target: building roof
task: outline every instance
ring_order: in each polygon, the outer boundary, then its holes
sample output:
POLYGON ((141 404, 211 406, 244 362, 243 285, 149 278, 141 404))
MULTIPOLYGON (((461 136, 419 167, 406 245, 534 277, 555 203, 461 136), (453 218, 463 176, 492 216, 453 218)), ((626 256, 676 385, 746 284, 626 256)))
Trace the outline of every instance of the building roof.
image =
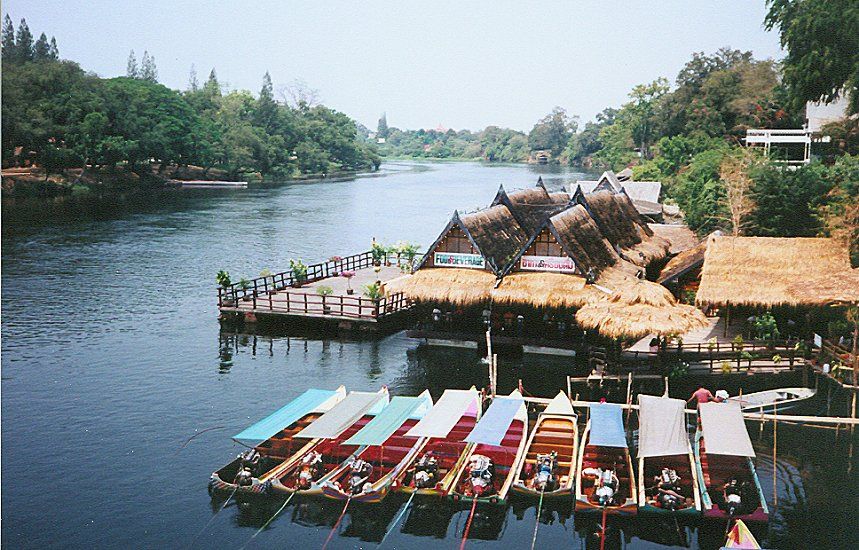
POLYGON ((566 192, 549 193, 540 178, 536 187, 513 191, 509 195, 501 185, 491 206, 502 205, 507 206, 524 230, 531 235, 538 231, 549 217, 566 207, 570 200, 570 196, 566 192))
POLYGON ((522 248, 530 239, 530 234, 522 227, 508 207, 500 204, 474 212, 457 216, 460 227, 466 232, 497 276, 502 276, 508 269, 522 248))
MULTIPOLYGON (((654 204, 660 204, 661 190, 661 182, 655 181, 622 181, 615 192, 623 190, 634 201, 642 201, 654 204)), ((584 193, 592 193, 600 189, 609 190, 609 186, 604 184, 603 186, 598 188, 602 180, 597 181, 591 180, 580 180, 576 182, 581 188, 584 193)))
POLYGON ((707 241, 703 241, 696 246, 683 251, 678 254, 667 263, 660 272, 657 280, 660 284, 664 284, 685 274, 703 265, 705 253, 707 248, 707 241))
POLYGON ((648 223, 648 226, 655 234, 667 240, 670 244, 669 253, 675 255, 696 246, 703 241, 690 229, 685 225, 648 223))
POLYGON ((548 227, 566 254, 573 259, 580 271, 584 274, 591 270, 597 275, 604 270, 615 265, 622 260, 610 243, 603 235, 596 223, 584 206, 578 204, 551 217, 548 222, 548 227))
POLYGON ((851 268, 847 246, 833 239, 823 238, 787 238, 710 236, 708 241, 696 303, 700 305, 769 307, 782 305, 797 306, 821 306, 839 302, 859 303, 859 271, 851 268))

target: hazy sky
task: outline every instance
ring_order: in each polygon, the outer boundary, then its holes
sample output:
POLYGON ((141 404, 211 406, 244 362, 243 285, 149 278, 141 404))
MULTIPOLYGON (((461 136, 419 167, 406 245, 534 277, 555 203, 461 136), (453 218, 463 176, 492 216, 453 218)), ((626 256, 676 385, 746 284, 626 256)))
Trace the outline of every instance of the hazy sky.
POLYGON ((715 0, 483 2, 454 1, 249 2, 223 1, 190 2, 150 0, 146 2, 5 0, 2 8, 16 23, 24 16, 35 36, 42 32, 56 36, 61 55, 104 77, 124 75, 129 51, 134 48, 139 61, 145 49, 155 56, 161 82, 173 88, 186 89, 190 66, 194 63, 201 81, 214 66, 222 83, 258 92, 264 71, 270 71, 276 89, 299 79, 318 91, 323 102, 374 128, 381 112, 386 111, 389 124, 400 128, 443 127, 479 129, 491 124, 525 130, 557 104, 586 121, 607 106, 620 106, 632 86, 664 75, 672 80, 694 51, 712 52, 723 46, 753 51, 757 58, 781 58, 778 35, 764 30, 765 0, 715 0))

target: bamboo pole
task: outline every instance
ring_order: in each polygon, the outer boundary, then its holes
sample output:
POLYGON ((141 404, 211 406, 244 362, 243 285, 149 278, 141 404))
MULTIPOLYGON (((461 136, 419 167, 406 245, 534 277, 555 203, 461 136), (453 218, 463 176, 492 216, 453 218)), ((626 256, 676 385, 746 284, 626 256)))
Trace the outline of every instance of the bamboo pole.
POLYGON ((568 399, 572 400, 573 397, 571 391, 571 381, 570 376, 566 376, 567 393, 568 399))
POLYGON ((773 496, 774 508, 777 508, 778 504, 777 483, 777 407, 777 403, 774 403, 773 408, 773 435, 774 439, 773 444, 773 496))
MULTIPOLYGON (((628 380, 626 396, 626 402, 627 406, 632 404, 631 397, 631 385, 633 376, 631 371, 628 375, 628 380)), ((628 408, 626 418, 627 424, 629 421, 629 417, 631 413, 631 409, 628 408)))

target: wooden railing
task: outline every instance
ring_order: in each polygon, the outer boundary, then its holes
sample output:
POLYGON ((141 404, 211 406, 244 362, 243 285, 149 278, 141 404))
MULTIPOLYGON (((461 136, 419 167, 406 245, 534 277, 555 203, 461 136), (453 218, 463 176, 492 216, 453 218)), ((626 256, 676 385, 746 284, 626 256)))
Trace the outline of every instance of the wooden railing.
POLYGON ((797 349, 797 341, 774 341, 754 340, 741 343, 732 342, 718 343, 720 342, 687 343, 669 346, 661 353, 646 351, 624 351, 622 357, 622 363, 634 365, 644 363, 653 366, 663 363, 681 360, 693 366, 709 367, 710 372, 721 372, 727 364, 731 371, 743 371, 754 367, 773 366, 791 368, 805 363, 805 350, 797 349), (778 355, 778 361, 774 360, 778 355))
POLYGON ((255 311, 288 314, 295 314, 317 316, 329 316, 359 319, 371 319, 378 320, 392 314, 412 307, 412 304, 401 291, 375 300, 361 296, 323 296, 314 294, 284 291, 275 295, 252 296, 248 301, 255 311))

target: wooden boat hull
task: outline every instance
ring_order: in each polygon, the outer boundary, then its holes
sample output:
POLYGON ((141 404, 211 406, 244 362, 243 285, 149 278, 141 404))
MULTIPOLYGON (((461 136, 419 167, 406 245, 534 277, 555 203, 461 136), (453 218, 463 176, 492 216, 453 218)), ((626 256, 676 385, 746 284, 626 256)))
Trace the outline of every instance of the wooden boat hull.
POLYGON ((690 449, 689 454, 681 458, 681 455, 665 457, 640 458, 638 471, 639 479, 639 513, 667 516, 690 517, 696 517, 701 515, 701 502, 697 471, 693 454, 690 449), (693 500, 693 505, 677 510, 667 510, 651 502, 645 494, 644 481, 649 478, 648 473, 653 473, 657 470, 648 472, 647 460, 653 461, 660 460, 660 466, 674 467, 682 479, 688 480, 688 492, 693 500))
POLYGON ((462 441, 476 424, 478 417, 464 416, 449 434, 456 434, 457 441, 451 441, 447 439, 435 438, 429 439, 419 452, 401 469, 392 483, 392 487, 397 491, 408 494, 414 493, 425 496, 444 497, 450 492, 462 464, 467 461, 473 449, 473 444, 462 441), (409 469, 421 455, 431 450, 437 457, 446 454, 455 460, 448 460, 447 472, 435 486, 430 488, 416 488, 404 482, 409 469))
POLYGON ((578 447, 578 439, 577 420, 575 416, 570 416, 551 414, 540 414, 527 443, 524 457, 520 462, 516 472, 516 479, 511 488, 512 493, 525 497, 555 500, 573 499, 575 492, 575 471, 578 447), (528 487, 523 479, 524 471, 529 463, 534 463, 537 454, 552 452, 558 452, 558 464, 557 473, 560 478, 559 488, 551 491, 544 492, 528 487))
POLYGON ((787 412, 798 408, 816 395, 816 391, 808 388, 784 388, 780 390, 768 390, 730 398, 730 401, 740 402, 743 413, 760 413, 767 414, 787 412))
POLYGON ((746 477, 753 485, 759 502, 753 511, 732 516, 722 509, 712 501, 710 491, 718 489, 718 485, 723 482, 722 478, 730 477, 725 474, 721 474, 720 479, 714 483, 710 475, 710 457, 707 457, 702 434, 699 429, 695 434, 694 454, 702 502, 703 517, 720 520, 739 519, 749 523, 763 523, 768 521, 769 517, 767 506, 754 465, 751 459, 747 457, 729 457, 735 467, 731 469, 741 478, 746 477))
POLYGON ((622 455, 621 463, 626 469, 623 476, 618 475, 621 485, 626 488, 628 495, 621 504, 610 506, 602 506, 590 500, 587 492, 583 487, 585 480, 581 470, 586 468, 586 458, 590 468, 594 464, 602 464, 601 457, 608 456, 612 451, 602 447, 593 447, 588 444, 590 433, 590 421, 589 421, 582 436, 576 472, 576 495, 575 510, 578 512, 593 513, 597 512, 612 515, 632 516, 638 513, 637 493, 634 472, 629 451, 625 448, 621 451, 614 451, 614 453, 622 455))

